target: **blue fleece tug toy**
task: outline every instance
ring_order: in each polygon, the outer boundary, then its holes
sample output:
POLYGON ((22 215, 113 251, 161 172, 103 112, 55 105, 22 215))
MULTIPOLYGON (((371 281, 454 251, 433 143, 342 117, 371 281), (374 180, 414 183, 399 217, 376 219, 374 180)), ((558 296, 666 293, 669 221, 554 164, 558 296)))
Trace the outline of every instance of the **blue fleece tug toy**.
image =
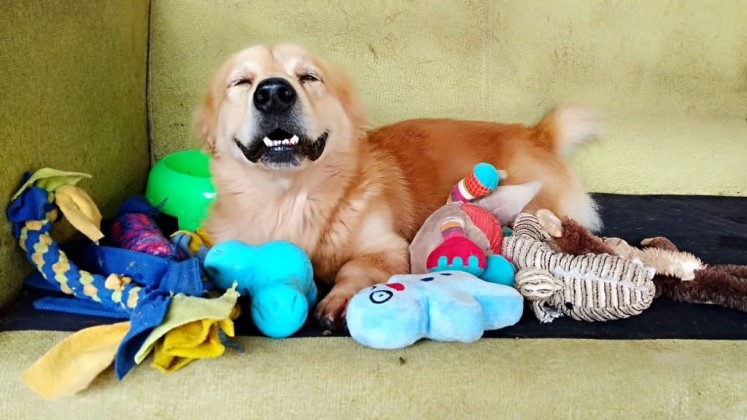
POLYGON ((119 345, 114 359, 116 377, 121 380, 136 364, 134 357, 152 330, 161 324, 169 309, 174 294, 202 297, 203 289, 198 260, 194 258, 178 261, 127 249, 91 244, 87 247, 90 272, 74 262, 51 236, 52 226, 62 211, 74 226, 90 237, 101 239, 103 235, 99 230, 100 213, 88 195, 74 184, 90 175, 44 168, 32 174, 26 174, 24 184, 13 197, 6 215, 12 226, 12 231, 27 259, 37 270, 39 275, 31 277, 32 281, 27 283, 64 293, 78 299, 47 297, 33 303, 36 308, 110 317, 120 319, 129 319, 129 329, 119 345))
POLYGON ((213 246, 205 256, 204 267, 206 273, 216 287, 223 290, 229 289, 236 283, 238 292, 243 296, 249 296, 251 300, 251 317, 256 326, 264 335, 275 338, 286 338, 298 331, 304 324, 317 299, 317 289, 313 279, 313 272, 311 262, 303 250, 290 242, 282 241, 272 241, 259 246, 254 246, 238 241, 227 241, 213 246))
POLYGON ((393 276, 387 283, 373 286, 357 293, 350 301, 347 310, 347 327, 352 337, 361 344, 378 349, 395 349, 408 346, 423 338, 441 341, 473 342, 482 337, 484 331, 503 328, 517 323, 523 314, 523 298, 516 290, 508 286, 486 282, 468 273, 460 271, 443 271, 435 273, 393 276))

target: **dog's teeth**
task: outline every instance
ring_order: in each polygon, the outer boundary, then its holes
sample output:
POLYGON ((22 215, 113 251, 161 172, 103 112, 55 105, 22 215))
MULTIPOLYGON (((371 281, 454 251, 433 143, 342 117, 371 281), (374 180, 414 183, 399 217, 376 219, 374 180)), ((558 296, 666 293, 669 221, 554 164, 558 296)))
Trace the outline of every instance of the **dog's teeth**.
POLYGON ((293 136, 290 140, 290 144, 294 144, 292 145, 298 144, 299 140, 298 136, 297 135, 293 135, 293 136))
POLYGON ((287 145, 291 144, 290 140, 288 139, 284 139, 282 142, 283 145, 287 145))
POLYGON ((263 141, 264 143, 267 147, 271 147, 273 144, 272 139, 271 141, 268 137, 264 137, 263 141))
POLYGON ((273 146, 278 146, 282 143, 281 142, 280 140, 276 140, 274 141, 273 142, 273 146))

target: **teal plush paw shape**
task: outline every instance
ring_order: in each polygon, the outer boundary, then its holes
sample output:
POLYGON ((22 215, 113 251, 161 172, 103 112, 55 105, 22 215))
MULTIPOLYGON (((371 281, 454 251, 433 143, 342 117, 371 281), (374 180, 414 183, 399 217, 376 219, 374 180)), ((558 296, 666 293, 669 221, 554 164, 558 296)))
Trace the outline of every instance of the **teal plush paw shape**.
POLYGON ((317 290, 313 277, 312 265, 308 257, 301 248, 289 242, 283 241, 274 241, 258 246, 249 245, 239 241, 227 241, 213 246, 206 255, 204 263, 205 272, 217 288, 224 290, 231 288, 235 284, 240 295, 249 297, 251 302, 250 312, 253 322, 264 335, 276 338, 288 337, 298 331, 304 324, 317 299, 317 290))

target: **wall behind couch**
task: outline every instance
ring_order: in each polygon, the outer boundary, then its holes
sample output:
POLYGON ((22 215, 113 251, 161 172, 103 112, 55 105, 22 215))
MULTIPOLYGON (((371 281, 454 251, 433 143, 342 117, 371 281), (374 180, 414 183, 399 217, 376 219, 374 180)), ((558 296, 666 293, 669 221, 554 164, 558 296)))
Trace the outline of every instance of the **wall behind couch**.
POLYGON ((536 0, 364 1, 186 0, 160 0, 153 3, 151 34, 150 110, 154 158, 195 145, 191 129, 193 111, 213 70, 231 53, 255 42, 296 41, 349 70, 368 109, 372 126, 418 116, 450 117, 531 123, 563 99, 580 99, 597 107, 605 116, 607 131, 602 140, 581 149, 571 160, 590 190, 598 192, 747 195, 747 8, 742 0, 698 2, 678 0, 664 2, 583 0, 551 2, 536 0))
MULTIPOLYGON (((6 206, 24 171, 47 167, 91 173, 93 178, 80 184, 89 192, 105 214, 111 215, 123 198, 142 189, 149 165, 149 151, 145 105, 148 22, 148 0, 65 1, 61 0, 3 0, 0 4, 0 146, 4 176, 0 180, 0 191, 6 206)), ((23 277, 30 269, 12 236, 3 216, 0 222, 0 307, 6 306, 19 292, 23 277)))

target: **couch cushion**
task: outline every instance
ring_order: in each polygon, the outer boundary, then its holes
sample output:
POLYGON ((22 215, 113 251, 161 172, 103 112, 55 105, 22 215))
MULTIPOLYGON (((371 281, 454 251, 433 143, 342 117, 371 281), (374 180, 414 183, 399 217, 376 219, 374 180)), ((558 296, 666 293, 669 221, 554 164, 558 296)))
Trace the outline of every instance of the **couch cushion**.
POLYGON ((6 418, 99 418, 98 412, 114 419, 141 418, 196 419, 214 414, 220 418, 317 418, 342 419, 365 418, 419 418, 743 418, 746 407, 747 342, 662 340, 620 341, 594 340, 484 340, 471 344, 423 342, 401 350, 385 351, 366 348, 349 339, 335 338, 297 339, 238 338, 244 353, 229 350, 217 359, 196 361, 178 372, 165 375, 151 367, 148 359, 120 383, 106 370, 88 389, 73 397, 45 403, 17 378, 37 359, 69 334, 57 332, 13 332, 0 334, 6 355, 0 375, 0 387, 4 393, 0 407, 6 418))

